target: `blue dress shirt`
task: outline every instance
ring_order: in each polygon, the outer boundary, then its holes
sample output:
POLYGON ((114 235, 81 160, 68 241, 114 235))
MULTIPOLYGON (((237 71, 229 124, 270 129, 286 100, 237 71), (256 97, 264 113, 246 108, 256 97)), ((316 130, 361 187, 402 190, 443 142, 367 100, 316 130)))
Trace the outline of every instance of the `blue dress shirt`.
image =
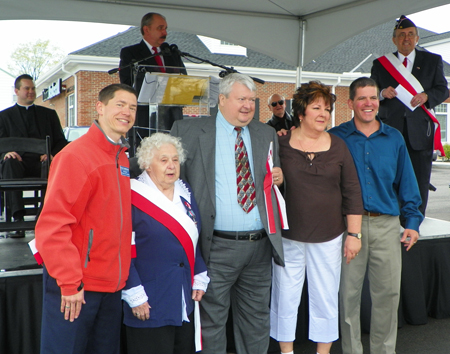
POLYGON ((346 143, 353 157, 360 182, 364 207, 366 211, 396 216, 401 214, 406 220, 406 228, 419 231, 419 226, 424 218, 418 208, 421 203, 421 199, 415 175, 403 137, 398 130, 383 123, 377 118, 380 123, 380 129, 368 137, 359 131, 354 124, 354 119, 330 130, 329 132, 341 137, 346 143))
MULTIPOLYGON (((216 121, 216 143, 215 166, 216 216, 214 229, 224 231, 252 231, 265 228, 262 224, 257 204, 247 215, 239 205, 237 199, 237 187, 235 157, 235 141, 238 133, 234 130, 235 126, 231 125, 218 110, 216 121)), ((243 127, 241 134, 247 151, 250 168, 253 174, 254 169, 250 133, 248 127, 243 127)))

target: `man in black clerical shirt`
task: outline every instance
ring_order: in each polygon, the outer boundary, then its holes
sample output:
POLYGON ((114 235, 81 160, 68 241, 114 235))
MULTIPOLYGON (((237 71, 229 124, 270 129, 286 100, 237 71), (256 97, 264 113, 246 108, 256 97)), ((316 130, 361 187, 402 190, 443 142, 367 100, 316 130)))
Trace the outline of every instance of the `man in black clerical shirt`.
MULTIPOLYGON (((30 75, 24 74, 16 78, 15 83, 15 93, 17 97, 17 104, 0 112, 0 138, 11 137, 19 137, 45 139, 46 135, 50 136, 51 144, 51 155, 53 156, 61 150, 67 143, 57 114, 54 110, 39 106, 33 105, 36 98, 36 90, 33 79, 30 75)), ((28 177, 37 177, 41 176, 41 166, 43 161, 47 160, 48 156, 29 153, 10 151, 0 156, 0 169, 2 178, 7 179, 12 179, 28 177)), ((6 201, 10 207, 15 221, 22 221, 24 216, 24 205, 21 191, 6 192, 6 201)), ((9 232, 8 236, 15 238, 25 236, 25 231, 19 231, 9 232)))

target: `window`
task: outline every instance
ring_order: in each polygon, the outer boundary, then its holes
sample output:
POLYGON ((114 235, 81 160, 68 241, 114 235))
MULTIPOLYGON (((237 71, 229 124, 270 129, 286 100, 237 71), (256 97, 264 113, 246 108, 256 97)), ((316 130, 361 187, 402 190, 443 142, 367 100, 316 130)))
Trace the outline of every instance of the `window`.
POLYGON ((66 100, 67 114, 67 121, 66 119, 67 126, 75 126, 76 124, 75 105, 75 94, 70 94, 72 95, 67 96, 66 100))
POLYGON ((220 43, 220 45, 237 46, 235 44, 221 40, 220 43))
POLYGON ((447 131, 448 111, 448 104, 443 103, 435 107, 435 111, 436 117, 440 124, 441 134, 441 141, 446 142, 447 142, 447 131))

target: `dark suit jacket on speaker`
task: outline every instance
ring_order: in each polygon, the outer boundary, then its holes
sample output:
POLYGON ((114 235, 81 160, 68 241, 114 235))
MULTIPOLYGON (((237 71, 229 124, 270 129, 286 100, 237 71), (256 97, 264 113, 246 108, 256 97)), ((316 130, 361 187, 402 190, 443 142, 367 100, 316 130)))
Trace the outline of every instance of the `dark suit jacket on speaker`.
MULTIPOLYGON (((183 118, 183 113, 181 107, 159 107, 158 113, 159 117, 159 124, 156 123, 156 115, 152 114, 151 120, 149 120, 149 109, 148 105, 140 105, 138 107, 135 127, 145 127, 155 129, 170 130, 174 121, 179 120, 183 118)), ((139 71, 136 77, 136 81, 134 84, 133 70, 133 66, 119 70, 120 82, 134 87, 139 94, 145 76, 145 72, 161 72, 154 57, 138 63, 141 65, 152 65, 155 67, 149 67, 139 71)), ((120 66, 121 68, 133 62, 138 61, 153 55, 143 39, 140 43, 130 46, 122 48, 120 55, 120 66)), ((163 56, 166 69, 166 73, 176 73, 187 74, 180 56, 176 52, 171 54, 163 56), (181 67, 184 69, 169 68, 171 67, 181 67)), ((138 130, 139 134, 144 137, 149 135, 149 131, 143 130, 138 130)), ((130 143, 132 145, 139 145, 131 138, 130 143)), ((135 147, 133 146, 131 149, 133 155, 135 147)))
MULTIPOLYGON (((66 146, 67 142, 64 136, 59 119, 57 115, 56 111, 41 106, 35 105, 36 118, 36 122, 39 133, 39 138, 44 139, 47 135, 50 136, 51 144, 51 153, 53 156, 66 146)), ((7 137, 29 137, 28 132, 20 113, 18 105, 15 105, 0 112, 0 138, 7 137)), ((3 154, 1 158, 3 161, 3 154)))
MULTIPOLYGON (((184 120, 175 122, 172 129, 171 134, 182 138, 182 144, 187 153, 187 160, 181 167, 181 178, 189 182, 192 188, 199 207, 202 220, 202 228, 200 236, 200 244, 204 260, 209 264, 210 251, 216 213, 215 202, 215 164, 216 118, 205 118, 184 120)), ((256 191, 256 200, 262 222, 271 242, 275 261, 279 264, 284 265, 284 260, 281 236, 281 230, 276 198, 272 190, 272 201, 276 224, 276 234, 269 234, 263 191, 263 183, 266 172, 266 162, 270 142, 273 142, 274 166, 280 166, 278 154, 278 140, 274 128, 252 119, 248 126, 250 132, 254 169, 253 174, 256 191)))
MULTIPOLYGON (((404 121, 406 116, 408 131, 408 136, 406 137, 414 150, 424 150, 431 149, 433 145, 434 130, 434 126, 431 120, 423 109, 419 107, 412 111, 407 107, 398 98, 380 100, 379 117, 383 122, 397 129, 403 133, 404 121)), ((428 96, 428 100, 425 104, 427 108, 433 108, 446 100, 449 96, 449 92, 443 70, 443 64, 441 56, 424 51, 416 50, 416 55, 412 70, 412 74, 421 84, 425 92, 428 96)), ((378 84, 380 91, 390 86, 397 87, 398 83, 376 59, 372 66, 371 76, 378 84)), ((397 57, 398 53, 393 53, 397 57)))
MULTIPOLYGON (((121 68, 129 64, 134 61, 135 62, 143 59, 152 55, 152 53, 143 39, 140 43, 130 46, 122 48, 120 55, 120 62, 119 67, 121 68)), ((172 55, 164 55, 164 65, 167 66, 180 67, 184 68, 184 65, 179 55, 172 52, 172 55)), ((120 82, 132 86, 133 80, 132 70, 133 72, 133 65, 131 67, 119 70, 120 82)), ((138 92, 140 91, 145 74, 145 72, 139 72, 136 79, 136 85, 134 86, 138 92)), ((158 65, 154 57, 143 61, 138 64, 143 65, 152 65, 156 66, 158 65)), ((185 69, 166 68, 166 73, 178 73, 187 74, 185 69)), ((151 72, 159 72, 161 71, 157 66, 152 68, 147 68, 146 71, 151 72)))

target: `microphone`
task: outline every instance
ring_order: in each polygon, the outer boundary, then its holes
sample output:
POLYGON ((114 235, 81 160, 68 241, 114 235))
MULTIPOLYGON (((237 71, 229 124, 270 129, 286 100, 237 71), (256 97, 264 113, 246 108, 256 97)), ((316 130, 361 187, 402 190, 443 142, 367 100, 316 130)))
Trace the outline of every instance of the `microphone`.
POLYGON ((169 55, 173 54, 171 52, 171 48, 170 48, 168 43, 166 42, 165 42, 161 44, 160 49, 161 50, 160 54, 163 55, 169 55))
POLYGON ((181 56, 182 56, 183 53, 179 50, 177 45, 175 44, 171 44, 170 47, 171 52, 175 53, 181 56))

